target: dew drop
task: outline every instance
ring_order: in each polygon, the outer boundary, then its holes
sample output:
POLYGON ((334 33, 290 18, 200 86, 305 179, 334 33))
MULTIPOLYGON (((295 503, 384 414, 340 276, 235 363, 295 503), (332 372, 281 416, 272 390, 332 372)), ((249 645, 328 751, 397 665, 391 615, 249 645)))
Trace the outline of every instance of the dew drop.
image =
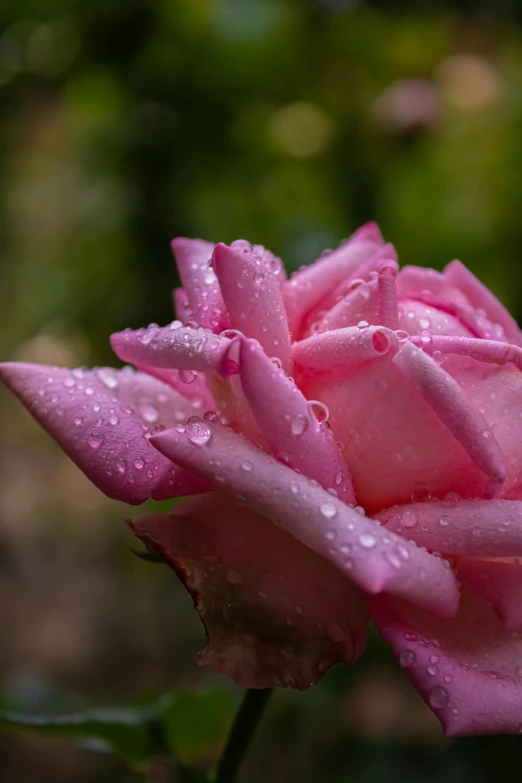
POLYGON ((246 472, 251 472, 253 467, 253 466, 252 462, 248 461, 244 461, 241 465, 242 469, 246 472))
POLYGON ((117 462, 117 469, 120 474, 125 474, 127 469, 127 463, 126 459, 122 458, 120 458, 117 462))
POLYGON ((141 457, 137 457, 134 462, 134 467, 139 471, 143 470, 145 463, 145 462, 141 457))
POLYGON ((229 570, 226 575, 226 578, 229 583, 236 585, 242 583, 242 576, 240 572, 236 570, 229 570))
POLYGON ((309 426, 309 420, 304 414, 300 414, 292 419, 291 424, 291 432, 293 436, 299 436, 303 434, 307 430, 309 426))
POLYGON ((192 370, 180 369, 178 373, 180 381, 185 384, 191 384, 196 380, 197 376, 197 372, 192 370))
POLYGON ((436 676, 438 673, 438 667, 434 665, 432 665, 427 667, 427 673, 431 676, 436 676))
POLYGON ((368 549, 373 548, 376 544, 376 540, 374 536, 369 533, 365 533, 367 534, 362 534, 359 538, 359 544, 364 548, 368 549))
POLYGON ((311 400, 307 403, 310 411, 320 423, 327 423, 329 416, 329 409, 325 404, 320 401, 315 400, 311 400))
POLYGON ((418 518, 416 513, 412 511, 406 511, 401 515, 401 520, 402 526, 408 528, 412 528, 417 524, 418 518))
POLYGON ((399 662, 402 668, 409 668, 415 663, 416 659, 416 653, 408 649, 401 652, 399 658, 399 662))
POLYGON ((99 432, 91 432, 88 437, 88 443, 89 447, 95 450, 99 448, 102 444, 105 438, 103 434, 99 432))
POLYGON ((337 513, 337 509, 334 503, 326 501, 326 502, 322 503, 319 510, 323 517, 330 519, 334 517, 337 513))
POLYGON ((446 707, 448 703, 449 699, 449 693, 445 687, 436 685, 432 690, 429 697, 430 706, 436 709, 440 709, 446 707))
POLYGON ((193 444, 201 446, 207 444, 210 440, 212 435, 210 427, 203 420, 195 418, 191 418, 186 426, 186 433, 188 438, 193 444))

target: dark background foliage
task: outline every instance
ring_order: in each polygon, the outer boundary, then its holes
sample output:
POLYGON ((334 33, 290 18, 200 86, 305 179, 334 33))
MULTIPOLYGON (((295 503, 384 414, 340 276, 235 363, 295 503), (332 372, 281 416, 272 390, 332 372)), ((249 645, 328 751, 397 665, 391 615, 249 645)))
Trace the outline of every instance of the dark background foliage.
MULTIPOLYGON (((522 229, 522 5, 516 0, 404 2, 337 0, 6 0, 0 6, 0 357, 72 365, 112 363, 107 334, 124 327, 171 320, 171 291, 176 279, 168 241, 177 234, 227 241, 240 237, 263 243, 282 256, 290 270, 309 262, 368 219, 378 219, 386 238, 396 244, 402 262, 441 267, 455 256, 461 258, 521 317, 522 282, 519 270, 522 229)), ((0 462, 0 702, 7 707, 36 712, 151 699, 165 689, 219 686, 238 699, 237 689, 197 668, 193 658, 203 636, 189 600, 171 573, 133 558, 123 520, 129 510, 100 496, 7 394, 2 392, 0 462)), ((522 738, 444 740, 435 719, 399 673, 387 649, 372 637, 367 656, 351 669, 339 668, 307 695, 278 692, 244 769, 244 781, 349 781, 353 783, 505 782, 522 780, 522 738)), ((0 736, 0 781, 75 783, 134 780, 124 765, 109 756, 92 756, 65 741, 4 732, 0 736)))

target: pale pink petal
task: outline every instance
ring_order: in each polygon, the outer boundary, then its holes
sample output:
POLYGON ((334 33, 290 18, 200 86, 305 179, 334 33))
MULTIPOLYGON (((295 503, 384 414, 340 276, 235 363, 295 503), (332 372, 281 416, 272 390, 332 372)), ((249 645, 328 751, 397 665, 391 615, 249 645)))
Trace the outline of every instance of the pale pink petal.
POLYGON ((192 401, 195 407, 199 407, 203 411, 215 409, 215 402, 207 383, 210 376, 193 371, 181 370, 171 370, 159 368, 137 362, 135 364, 136 369, 154 377, 170 386, 180 394, 192 401))
POLYGON ((183 287, 186 293, 187 299, 194 318, 198 325, 216 331, 227 328, 229 324, 223 299, 217 279, 211 264, 211 259, 214 245, 201 239, 190 239, 179 237, 172 241, 171 245, 177 264, 183 287))
POLYGON ((258 343, 248 340, 242 340, 240 356, 240 377, 244 393, 260 429, 276 455, 292 468, 309 478, 314 479, 326 489, 330 488, 336 491, 339 498, 348 503, 356 503, 348 468, 330 431, 317 420, 306 399, 292 380, 265 355, 258 343))
POLYGON ((411 335, 419 335, 427 331, 433 334, 460 336, 472 336, 472 332, 456 316, 423 302, 412 299, 399 299, 399 328, 411 335))
POLYGON ((280 286, 282 286, 287 277, 285 268, 281 259, 262 245, 258 244, 253 245, 246 240, 235 240, 231 245, 231 247, 251 251, 258 257, 262 258, 264 262, 268 264, 277 278, 280 286))
POLYGON ((329 423, 335 438, 342 443, 343 456, 349 467, 358 501, 369 511, 377 511, 397 503, 409 503, 414 498, 423 499, 430 495, 442 498, 451 491, 464 496, 482 497, 489 480, 453 436, 431 407, 394 363, 391 355, 339 370, 299 375, 299 385, 306 397, 323 402, 329 409, 329 423))
POLYGON ((484 310, 476 310, 464 301, 451 301, 427 291, 424 291, 412 298, 414 298, 426 306, 434 308, 451 316, 460 321, 461 325, 465 327, 467 331, 471 336, 478 337, 485 339, 494 339, 506 341, 506 337, 501 326, 490 321, 486 316, 484 310))
POLYGON ((459 613, 451 619, 438 618, 404 602, 382 598, 373 599, 371 609, 372 617, 381 635, 390 643, 399 662, 443 725, 447 736, 461 736, 506 733, 520 733, 522 726, 522 638, 519 632, 507 630, 493 612, 468 589, 463 591, 459 613))
POLYGON ((432 408, 437 415, 485 474, 497 482, 502 483, 506 477, 505 462, 499 445, 483 414, 469 400, 461 386, 430 357, 417 348, 410 342, 405 342, 393 360, 432 408))
POLYGON ((324 256, 308 267, 294 274, 284 285, 284 299, 290 330, 295 340, 299 337, 302 322, 307 314, 320 303, 323 298, 336 287, 364 261, 374 254, 384 244, 376 223, 368 223, 360 229, 336 250, 324 256))
POLYGON ((362 589, 370 593, 386 592, 404 597, 437 613, 450 615, 457 610, 458 592, 453 574, 446 563, 389 532, 373 521, 367 519, 313 482, 263 452, 242 436, 220 425, 201 422, 199 428, 194 425, 181 426, 154 436, 152 442, 162 453, 220 488, 240 498, 242 502, 282 528, 328 560, 362 589))
POLYGON ((381 359, 388 354, 394 354, 399 349, 399 342, 395 333, 387 328, 370 326, 364 328, 348 327, 315 335, 293 345, 293 358, 296 364, 305 370, 314 372, 331 370, 337 367, 353 367, 370 360, 381 359))
POLYGON ((396 284, 395 283, 397 273, 393 266, 387 266, 379 271, 378 278, 379 324, 394 330, 398 329, 398 308, 396 284))
POLYGON ((522 348, 514 345, 497 341, 466 337, 460 337, 439 335, 420 337, 413 337, 411 342, 428 354, 432 355, 438 353, 460 355, 470 357, 479 361, 501 365, 512 363, 520 370, 522 370, 522 348))
POLYGON ((200 663, 232 678, 239 686, 252 688, 291 687, 303 690, 320 681, 327 670, 337 662, 352 662, 363 652, 366 643, 367 619, 367 601, 354 585, 329 563, 269 521, 220 493, 212 493, 177 504, 167 515, 150 515, 130 526, 148 547, 160 553, 178 574, 191 594, 207 632, 207 646, 199 658, 200 663))
POLYGON ((237 371, 237 366, 228 358, 233 342, 225 337, 214 335, 211 331, 201 328, 183 327, 179 321, 174 321, 169 326, 161 327, 154 325, 136 330, 129 329, 111 335, 111 345, 117 356, 124 361, 140 366, 148 372, 148 368, 171 369, 219 374, 225 377, 237 371))
POLYGON ((174 309, 176 317, 183 325, 187 325, 190 322, 195 322, 195 317, 191 310, 186 293, 183 288, 175 288, 173 291, 173 295, 174 309))
POLYGON ((401 268, 398 274, 396 281, 398 296, 407 299, 428 292, 451 302, 457 302, 463 304, 469 304, 465 296, 463 291, 453 285, 449 280, 447 276, 433 269, 407 265, 401 268))
POLYGON ((159 499, 205 491, 209 485, 163 457, 149 443, 150 435, 183 420, 200 411, 194 404, 155 379, 127 368, 116 370, 105 368, 93 370, 75 370, 20 363, 6 363, 0 366, 0 378, 19 398, 33 416, 98 488, 110 497, 137 505, 152 495, 159 499))
POLYGON ((447 555, 454 555, 472 557, 506 557, 522 555, 522 501, 502 499, 459 499, 449 498, 442 501, 431 500, 404 506, 397 506, 378 513, 376 516, 386 528, 415 542, 418 546, 447 555))
POLYGON ((379 324, 379 309, 378 286, 377 279, 366 282, 353 281, 354 287, 325 313, 319 322, 315 322, 311 330, 312 334, 355 326, 362 321, 371 324, 379 324))
POLYGON ((278 358, 287 374, 291 369, 291 357, 290 336, 284 307, 279 279, 269 257, 264 252, 258 252, 242 240, 230 247, 220 243, 214 250, 213 265, 221 287, 229 315, 232 328, 239 330, 248 337, 257 339, 263 347, 268 356, 278 358))
POLYGON ((522 346, 522 335, 516 321, 489 289, 481 282, 459 261, 455 260, 448 265, 443 272, 445 276, 453 286, 458 287, 465 295, 472 306, 478 310, 483 310, 491 323, 500 325, 508 340, 522 346))
POLYGON ((522 630, 522 562, 517 558, 508 558, 501 560, 462 558, 458 558, 455 564, 459 579, 469 585, 496 614, 503 622, 506 628, 512 630, 522 630))

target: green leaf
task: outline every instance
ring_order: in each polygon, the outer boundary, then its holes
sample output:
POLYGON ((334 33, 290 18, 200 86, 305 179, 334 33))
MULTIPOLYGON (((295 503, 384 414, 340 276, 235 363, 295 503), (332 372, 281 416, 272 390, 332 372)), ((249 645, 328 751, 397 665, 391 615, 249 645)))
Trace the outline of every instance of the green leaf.
POLYGON ((0 712, 0 725, 34 731, 47 736, 68 737, 82 741, 94 741, 100 749, 104 747, 120 755, 130 762, 144 761, 148 756, 150 749, 150 731, 148 723, 139 711, 99 709, 73 715, 47 715, 33 716, 7 712, 0 712))
POLYGON ((156 717, 161 723, 165 740, 171 751, 183 763, 190 763, 203 755, 223 740, 231 724, 233 712, 229 695, 225 691, 214 689, 205 692, 197 693, 180 693, 172 696, 168 705, 165 701, 162 714, 156 717))

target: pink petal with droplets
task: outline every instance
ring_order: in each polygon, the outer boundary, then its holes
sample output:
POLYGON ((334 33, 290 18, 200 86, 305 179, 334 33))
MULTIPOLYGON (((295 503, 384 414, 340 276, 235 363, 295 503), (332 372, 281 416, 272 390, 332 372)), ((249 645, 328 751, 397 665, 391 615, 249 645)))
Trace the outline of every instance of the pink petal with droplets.
POLYGON ((490 427, 478 408, 471 404, 466 394, 460 385, 433 360, 410 342, 405 342, 393 359, 395 363, 429 404, 441 420, 485 474, 497 482, 502 483, 506 477, 505 462, 499 445, 490 427))
POLYGON ((111 346, 117 356, 124 361, 138 365, 148 372, 148 368, 173 369, 219 374, 225 377, 237 371, 237 367, 229 359, 229 353, 233 344, 231 340, 214 334, 208 330, 181 326, 180 322, 174 321, 171 325, 163 327, 152 326, 136 330, 127 330, 111 335, 111 346))
POLYGON ((240 377, 244 393, 256 420, 261 430, 274 452, 291 467, 309 478, 314 479, 326 489, 333 488, 344 502, 355 504, 355 497, 348 468, 330 431, 317 420, 306 399, 291 379, 267 357, 256 342, 243 340, 241 344, 240 361, 240 377))
POLYGON ((166 515, 149 515, 130 526, 148 547, 160 553, 179 575, 192 596, 206 629, 208 645, 199 657, 200 663, 232 678, 238 685, 249 688, 292 687, 303 690, 320 681, 327 670, 337 662, 352 662, 363 652, 366 643, 367 619, 367 600, 336 568, 275 525, 221 493, 213 493, 178 504, 166 515))
POLYGON ((248 337, 257 339, 263 347, 268 356, 278 358, 287 373, 291 371, 291 359, 290 336, 278 277, 267 255, 248 247, 242 240, 230 247, 220 243, 215 248, 213 259, 214 268, 220 283, 229 314, 232 328, 239 330, 248 337))
POLYGON ((369 324, 379 324, 379 301, 377 287, 377 279, 359 284, 337 302, 321 319, 317 324, 316 328, 310 331, 317 333, 356 326, 360 321, 365 321, 369 324))
POLYGON ((396 281, 398 296, 406 299, 411 297, 415 298, 417 295, 428 292, 451 302, 469 303, 461 290, 450 282, 447 276, 433 269, 406 265, 401 268, 398 274, 396 281))
POLYGON ((384 327, 372 327, 363 328, 349 327, 315 335, 293 345, 293 356, 295 363, 305 370, 315 372, 332 370, 337 367, 352 367, 370 360, 381 359, 389 353, 394 354, 399 349, 399 340, 394 332, 384 327))
POLYGON ((302 322, 306 315, 321 302, 323 298, 347 277, 365 260, 372 256, 384 244, 376 223, 368 223, 360 229, 336 250, 319 259, 315 263, 293 275, 284 285, 284 299, 290 330, 295 340, 299 337, 302 322))
POLYGON ((241 498, 246 505, 279 526, 332 563, 359 587, 370 593, 386 592, 403 597, 443 615, 452 615, 458 606, 458 592, 454 576, 445 562, 384 530, 379 524, 367 519, 320 487, 263 452, 243 437, 220 425, 206 424, 204 434, 180 427, 159 434, 152 439, 153 444, 165 455, 222 489, 241 498))
POLYGON ((495 613, 503 622, 506 628, 510 630, 522 630, 522 562, 517 558, 500 560, 463 558, 458 558, 455 563, 458 576, 460 580, 468 585, 495 613))
POLYGON ((137 505, 151 496, 161 499, 205 491, 209 487, 198 478, 159 455, 148 439, 152 433, 186 419, 199 411, 191 402, 155 379, 127 368, 120 370, 105 368, 94 370, 75 370, 20 363, 0 364, 0 378, 19 398, 33 416, 96 486, 110 497, 137 505))
POLYGON ((395 655, 422 696, 440 720, 447 736, 463 736, 505 733, 520 733, 522 725, 522 639, 518 631, 509 631, 488 607, 467 588, 462 595, 460 612, 450 619, 437 618, 404 602, 382 598, 373 599, 371 607, 372 618, 384 639, 392 645, 395 655))
POLYGON ((479 310, 483 310, 491 323, 500 325, 509 341, 522 346, 522 334, 516 321, 489 289, 482 283, 459 261, 455 260, 445 268, 444 275, 452 285, 460 289, 473 307, 479 310))
POLYGON ((376 516, 386 528, 412 540, 419 546, 448 555, 454 555, 472 557, 506 557, 522 555, 522 501, 502 499, 475 499, 459 500, 449 499, 445 501, 431 501, 395 507, 379 512, 376 516))
POLYGON ((172 241, 171 245, 177 264, 183 287, 185 291, 190 308, 198 325, 217 331, 228 327, 229 323, 223 299, 217 279, 211 264, 212 253, 214 248, 213 244, 200 239, 190 239, 179 237, 172 241))
POLYGON ((411 299, 399 299, 399 328, 411 335, 419 335, 426 331, 436 335, 471 336, 472 332, 455 316, 423 302, 411 299))
POLYGON ((176 317, 184 326, 189 322, 195 322, 195 317, 191 310, 186 293, 183 288, 177 288, 173 290, 173 295, 174 309, 176 317))
POLYGON ((396 286, 395 281, 397 273, 393 267, 387 266, 379 271, 377 284, 378 294, 379 319, 378 323, 393 330, 397 330, 399 326, 398 319, 398 307, 396 286))

